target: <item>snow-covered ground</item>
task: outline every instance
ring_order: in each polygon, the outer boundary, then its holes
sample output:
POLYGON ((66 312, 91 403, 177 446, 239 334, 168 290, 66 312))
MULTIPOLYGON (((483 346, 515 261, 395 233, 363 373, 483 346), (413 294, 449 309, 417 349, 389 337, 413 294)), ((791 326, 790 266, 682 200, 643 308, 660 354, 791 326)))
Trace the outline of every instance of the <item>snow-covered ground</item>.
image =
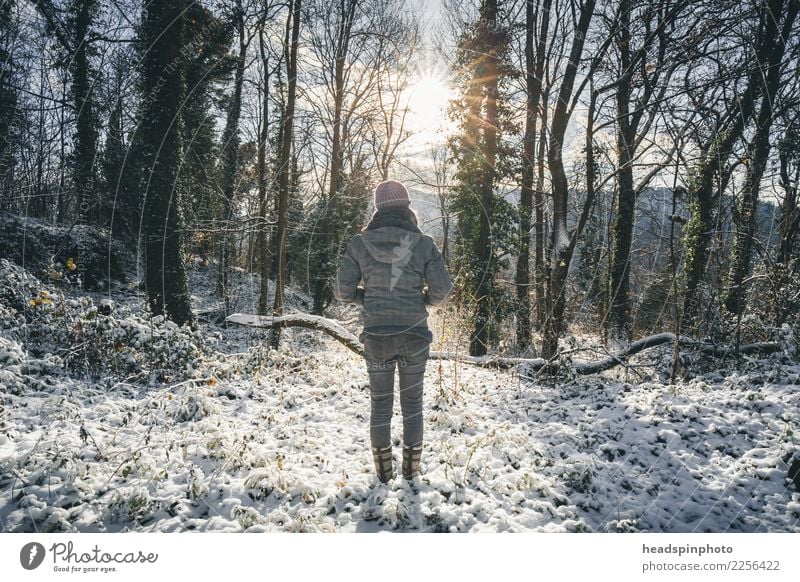
MULTIPOLYGON (((368 440, 369 393, 364 362, 336 341, 308 329, 286 329, 277 353, 266 348, 265 331, 203 323, 199 334, 192 335, 143 317, 135 294, 117 302, 109 315, 98 309, 100 296, 68 303, 53 291, 22 308, 0 293, 0 384, 4 386, 0 411, 0 528, 2 531, 800 531, 800 494, 786 478, 800 423, 800 367, 783 353, 766 360, 746 360, 738 368, 709 372, 675 385, 660 384, 657 373, 625 381, 621 372, 553 384, 524 377, 518 371, 487 369, 464 363, 430 360, 426 374, 424 475, 412 486, 399 477, 385 486, 375 480, 368 440), (33 334, 39 316, 53 337, 33 334), (70 350, 59 348, 59 329, 73 342, 70 350), (94 353, 79 338, 92 333, 94 353)), ((20 272, 3 263, 6 286, 31 295, 42 285, 38 281, 19 282, 20 272)), ((392 431, 399 446, 401 426, 398 402, 392 431)))

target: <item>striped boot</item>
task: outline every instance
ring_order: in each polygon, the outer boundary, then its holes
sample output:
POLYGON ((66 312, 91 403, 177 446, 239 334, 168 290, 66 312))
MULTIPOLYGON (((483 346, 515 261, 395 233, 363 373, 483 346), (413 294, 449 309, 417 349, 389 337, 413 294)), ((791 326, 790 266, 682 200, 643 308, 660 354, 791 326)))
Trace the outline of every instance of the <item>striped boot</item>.
POLYGON ((392 447, 391 446, 384 448, 379 448, 373 447, 372 450, 377 476, 381 483, 386 483, 394 477, 392 453, 392 447))
POLYGON ((419 475, 420 473, 419 469, 420 465, 422 450, 422 444, 414 447, 404 446, 403 449, 402 467, 403 479, 410 480, 419 475))

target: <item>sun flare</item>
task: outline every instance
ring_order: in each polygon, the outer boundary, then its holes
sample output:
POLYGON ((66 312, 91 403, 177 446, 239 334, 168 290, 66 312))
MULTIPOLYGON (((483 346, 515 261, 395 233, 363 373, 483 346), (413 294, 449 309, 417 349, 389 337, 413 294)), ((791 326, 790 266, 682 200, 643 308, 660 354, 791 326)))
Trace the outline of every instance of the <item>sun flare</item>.
POLYGON ((409 100, 409 129, 415 137, 429 141, 435 139, 435 134, 448 124, 447 113, 447 105, 453 94, 447 80, 442 74, 431 71, 424 71, 419 74, 408 90, 409 100))

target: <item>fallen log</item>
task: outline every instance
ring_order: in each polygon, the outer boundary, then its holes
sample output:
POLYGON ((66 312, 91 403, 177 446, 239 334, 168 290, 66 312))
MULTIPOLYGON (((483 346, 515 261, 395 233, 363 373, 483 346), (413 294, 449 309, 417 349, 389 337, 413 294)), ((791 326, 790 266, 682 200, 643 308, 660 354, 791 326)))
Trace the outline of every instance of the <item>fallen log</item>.
MULTIPOLYGON (((302 313, 290 314, 278 317, 236 313, 225 318, 229 322, 252 327, 268 328, 278 324, 283 326, 308 328, 323 332, 341 343, 359 356, 363 356, 363 345, 355 335, 336 321, 319 316, 302 313)), ((609 370, 619 365, 624 365, 628 358, 647 349, 674 342, 675 334, 668 332, 642 338, 630 344, 628 348, 593 362, 574 362, 572 368, 577 375, 590 375, 609 370)), ((559 365, 554 361, 548 361, 541 358, 523 358, 492 356, 483 356, 477 357, 451 352, 431 351, 430 358, 465 362, 485 367, 508 368, 521 364, 526 364, 530 372, 537 372, 549 367, 555 368, 559 365)), ((695 353, 707 354, 717 357, 735 356, 736 351, 735 347, 715 344, 683 336, 679 340, 681 347, 690 348, 695 353)), ((768 354, 780 351, 780 344, 769 342, 760 342, 740 346, 738 351, 740 355, 759 354, 768 354)))
MULTIPOLYGON (((363 345, 355 335, 336 321, 316 315, 301 313, 283 315, 279 317, 237 313, 225 317, 228 322, 251 327, 270 328, 277 324, 289 327, 300 327, 317 330, 335 339, 359 356, 363 356, 363 345)), ((480 366, 506 368, 522 363, 545 365, 546 361, 540 358, 535 359, 488 356, 482 356, 478 357, 449 352, 430 351, 430 359, 456 360, 474 364, 480 366)))
POLYGON ((320 331, 335 339, 354 352, 359 355, 363 355, 363 345, 355 335, 334 320, 315 315, 302 313, 289 314, 281 316, 262 316, 251 314, 236 313, 226 317, 226 321, 251 327, 270 328, 277 324, 286 327, 301 327, 320 331))
MULTIPOLYGON (((624 365, 628 358, 647 349, 674 342, 676 337, 674 333, 664 332, 636 340, 625 349, 599 360, 591 362, 574 362, 572 368, 577 375, 589 375, 606 371, 620 365, 624 365)), ((681 346, 689 349, 695 354, 705 354, 717 357, 735 356, 737 352, 735 347, 705 342, 683 336, 678 340, 681 346)), ((766 355, 781 350, 780 344, 769 342, 760 342, 751 344, 741 345, 738 351, 739 355, 760 354, 766 355)), ((554 363, 546 363, 541 364, 535 363, 528 370, 536 372, 554 363)))

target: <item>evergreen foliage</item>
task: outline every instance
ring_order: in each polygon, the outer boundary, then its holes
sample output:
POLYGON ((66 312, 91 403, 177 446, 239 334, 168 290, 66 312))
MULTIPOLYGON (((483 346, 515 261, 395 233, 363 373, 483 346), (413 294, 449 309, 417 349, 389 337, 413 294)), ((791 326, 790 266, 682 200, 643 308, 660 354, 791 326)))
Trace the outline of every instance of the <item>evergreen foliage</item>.
POLYGON ((516 245, 518 215, 515 207, 502 196, 500 180, 513 175, 515 151, 502 138, 516 131, 506 100, 509 82, 514 73, 509 64, 509 35, 498 17, 496 1, 482 3, 479 19, 460 37, 454 64, 455 85, 458 96, 449 106, 450 117, 458 124, 458 133, 451 138, 449 144, 455 168, 455 184, 449 202, 449 210, 457 219, 457 234, 452 246, 452 265, 456 274, 456 295, 470 314, 472 329, 470 351, 471 355, 481 355, 497 343, 499 326, 514 304, 508 291, 497 280, 502 270, 509 267, 508 259, 516 245))

